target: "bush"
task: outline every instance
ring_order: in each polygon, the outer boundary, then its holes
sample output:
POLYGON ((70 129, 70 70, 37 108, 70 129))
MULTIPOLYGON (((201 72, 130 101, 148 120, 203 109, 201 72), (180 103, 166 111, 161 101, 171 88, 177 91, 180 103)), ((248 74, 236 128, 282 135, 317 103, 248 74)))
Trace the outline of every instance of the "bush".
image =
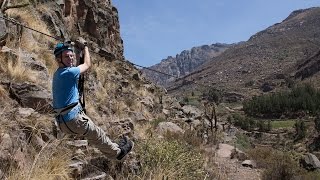
POLYGON ((300 140, 304 138, 305 138, 306 134, 306 126, 304 122, 305 121, 300 120, 296 122, 295 125, 296 134, 295 136, 295 140, 300 140))
POLYGON ((320 114, 317 114, 314 120, 315 126, 315 128, 319 134, 320 132, 320 114))
POLYGON ((237 140, 236 138, 236 142, 237 148, 238 148, 242 150, 243 150, 247 149, 251 147, 251 144, 248 136, 247 135, 238 133, 237 135, 236 133, 237 140))
POLYGON ((265 180, 277 180, 279 179, 284 180, 288 180, 292 179, 298 175, 301 175, 303 171, 304 170, 299 167, 298 161, 296 161, 293 155, 289 152, 284 152, 272 149, 271 147, 259 147, 261 148, 257 148, 249 150, 248 153, 249 157, 250 157, 256 161, 258 168, 264 168, 265 170, 262 175, 262 179, 265 180))
POLYGON ((231 120, 232 118, 234 122, 233 122, 235 126, 239 127, 244 130, 250 131, 254 129, 254 127, 255 129, 257 124, 256 121, 254 119, 240 115, 241 114, 233 114, 231 120))
POLYGON ((203 93, 203 98, 207 100, 209 102, 215 103, 218 104, 221 102, 222 98, 222 92, 216 89, 212 88, 211 87, 208 91, 203 93))
POLYGON ((150 140, 143 142, 136 148, 137 154, 141 154, 140 160, 142 165, 142 172, 138 175, 140 180, 145 178, 150 179, 204 179, 205 175, 204 166, 204 161, 202 155, 194 149, 187 145, 175 140, 169 141, 160 140, 154 139, 150 139, 150 140))

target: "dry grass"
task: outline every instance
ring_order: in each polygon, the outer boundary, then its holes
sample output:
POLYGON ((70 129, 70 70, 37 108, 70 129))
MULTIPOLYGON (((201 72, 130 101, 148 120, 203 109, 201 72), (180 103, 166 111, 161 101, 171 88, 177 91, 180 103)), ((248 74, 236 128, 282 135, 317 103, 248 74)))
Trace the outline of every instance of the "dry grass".
POLYGON ((54 73, 58 67, 58 65, 53 54, 53 51, 45 49, 40 49, 38 55, 38 59, 42 61, 46 66, 47 70, 48 68, 48 73, 51 78, 52 78, 54 73))
POLYGON ((126 106, 125 102, 121 101, 116 101, 115 104, 114 108, 113 106, 112 108, 116 116, 120 118, 120 119, 122 118, 126 118, 126 115, 122 112, 125 112, 127 109, 127 104, 126 106))
MULTIPOLYGON (((24 8, 14 9, 10 9, 6 11, 9 17, 18 18, 18 21, 31 28, 46 34, 47 34, 51 35, 45 23, 38 18, 41 16, 37 16, 35 11, 28 7, 24 8)), ((40 49, 48 49, 48 47, 44 45, 47 44, 52 41, 52 39, 46 36, 34 31, 27 29, 24 28, 22 32, 22 36, 20 37, 21 47, 26 50, 30 52, 38 53, 40 49)))
POLYGON ((47 180, 64 179, 69 179, 71 169, 67 166, 70 164, 72 150, 66 148, 65 141, 67 139, 59 140, 49 140, 39 149, 36 143, 35 145, 32 140, 28 143, 30 138, 38 136, 39 138, 43 134, 49 134, 48 127, 51 127, 52 120, 49 116, 45 116, 34 113, 25 118, 21 118, 17 113, 6 108, 0 111, 0 115, 2 118, 2 125, 0 129, 0 133, 17 134, 25 134, 27 139, 21 139, 22 136, 17 137, 13 136, 10 138, 18 138, 16 139, 12 139, 14 144, 15 150, 11 150, 14 155, 16 151, 20 151, 24 156, 18 155, 18 158, 10 162, 11 164, 8 171, 4 172, 8 180, 25 179, 47 180))
MULTIPOLYGON (((16 36, 17 42, 13 41, 7 43, 7 46, 13 48, 17 46, 22 49, 26 51, 35 53, 38 57, 37 59, 41 60, 45 64, 48 69, 50 75, 52 75, 56 68, 57 68, 52 51, 49 51, 49 44, 53 44, 55 43, 53 39, 44 35, 26 28, 23 28, 16 36)), ((45 23, 38 17, 42 17, 36 14, 37 12, 33 10, 29 6, 24 8, 14 9, 10 9, 6 11, 9 17, 13 17, 26 26, 46 34, 50 35, 50 32, 47 27, 45 23)), ((18 66, 15 71, 19 71, 18 66)), ((13 72, 16 74, 18 72, 13 72)))
POLYGON ((107 89, 103 88, 97 88, 99 89, 95 91, 95 97, 96 103, 102 103, 100 104, 107 102, 105 101, 110 98, 106 98, 108 97, 108 93, 107 89))
POLYGON ((8 98, 9 94, 8 93, 2 85, 0 85, 0 98, 3 100, 8 98))
POLYGON ((155 139, 150 139, 146 141, 139 144, 136 150, 140 154, 142 154, 141 159, 140 159, 143 166, 142 173, 132 178, 136 179, 199 179, 204 179, 206 175, 204 171, 204 163, 202 155, 194 149, 187 145, 182 142, 174 141, 166 141, 155 139))
POLYGON ((10 175, 8 176, 7 180, 25 179, 46 180, 67 179, 71 179, 69 176, 71 172, 68 166, 70 164, 71 156, 70 157, 71 152, 67 149, 60 146, 61 142, 60 140, 56 140, 52 142, 48 142, 39 152, 29 152, 34 155, 34 160, 30 166, 23 169, 15 168, 11 169, 10 175))
POLYGON ((5 70, 9 77, 11 81, 22 82, 28 81, 32 82, 36 82, 37 80, 37 73, 34 71, 33 71, 24 65, 23 65, 19 57, 15 60, 8 60, 6 66, 5 64, 6 68, 5 70))
POLYGON ((302 176, 306 175, 306 172, 300 167, 297 159, 299 159, 297 154, 293 152, 287 152, 276 150, 270 147, 260 147, 258 148, 252 149, 248 151, 248 155, 254 160, 256 161, 258 167, 261 168, 265 168, 264 173, 263 171, 262 178, 263 180, 276 179, 291 179, 296 176, 298 175, 302 175, 302 176))

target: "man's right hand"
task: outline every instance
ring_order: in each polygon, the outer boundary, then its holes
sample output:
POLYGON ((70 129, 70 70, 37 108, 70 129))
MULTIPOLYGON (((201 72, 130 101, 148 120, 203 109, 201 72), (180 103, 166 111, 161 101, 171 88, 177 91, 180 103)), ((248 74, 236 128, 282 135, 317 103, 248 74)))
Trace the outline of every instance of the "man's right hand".
POLYGON ((86 45, 87 47, 87 41, 81 37, 78 37, 75 42, 75 47, 81 50, 83 50, 86 45))

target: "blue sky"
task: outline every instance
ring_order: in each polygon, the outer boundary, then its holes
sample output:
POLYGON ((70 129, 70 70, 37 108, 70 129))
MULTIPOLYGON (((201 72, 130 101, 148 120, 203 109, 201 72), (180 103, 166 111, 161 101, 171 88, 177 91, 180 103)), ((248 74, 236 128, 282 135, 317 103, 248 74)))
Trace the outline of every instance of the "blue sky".
POLYGON ((294 10, 320 6, 320 0, 201 0, 197 1, 193 0, 112 0, 112 4, 118 9, 120 25, 120 30, 121 36, 124 42, 124 54, 126 59, 134 63, 147 67, 158 63, 163 59, 169 56, 174 56, 184 50, 188 50, 193 47, 207 44, 220 43, 233 43, 241 41, 246 41, 254 34, 274 24, 282 21, 294 10))

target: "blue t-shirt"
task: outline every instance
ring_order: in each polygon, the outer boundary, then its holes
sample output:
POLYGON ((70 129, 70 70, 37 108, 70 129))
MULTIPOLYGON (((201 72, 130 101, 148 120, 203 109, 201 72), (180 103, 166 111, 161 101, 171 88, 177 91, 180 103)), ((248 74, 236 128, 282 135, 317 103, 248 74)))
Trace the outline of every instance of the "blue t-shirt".
MULTIPOLYGON (((58 109, 66 107, 71 104, 79 101, 78 82, 80 74, 80 68, 78 67, 66 67, 64 68, 58 68, 56 72, 54 73, 53 78, 52 85, 53 103, 53 107, 54 109, 58 109)), ((81 108, 79 105, 75 107, 72 110, 66 114, 62 116, 64 120, 65 121, 69 121, 76 117, 79 112, 81 108)))

